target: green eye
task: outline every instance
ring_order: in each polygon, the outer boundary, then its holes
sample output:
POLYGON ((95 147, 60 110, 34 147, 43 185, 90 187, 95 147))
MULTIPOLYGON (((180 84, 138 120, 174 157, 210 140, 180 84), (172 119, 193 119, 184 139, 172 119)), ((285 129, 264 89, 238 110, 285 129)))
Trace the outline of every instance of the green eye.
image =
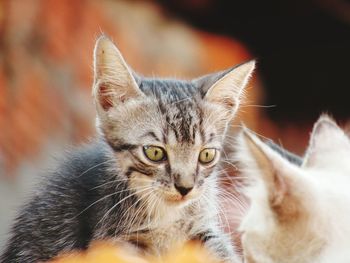
POLYGON ((201 151, 199 155, 199 161, 204 164, 207 164, 213 161, 216 155, 216 149, 212 148, 206 148, 201 151))
POLYGON ((162 161, 166 159, 166 155, 165 150, 159 147, 155 146, 144 146, 143 149, 145 156, 150 160, 156 162, 162 161))

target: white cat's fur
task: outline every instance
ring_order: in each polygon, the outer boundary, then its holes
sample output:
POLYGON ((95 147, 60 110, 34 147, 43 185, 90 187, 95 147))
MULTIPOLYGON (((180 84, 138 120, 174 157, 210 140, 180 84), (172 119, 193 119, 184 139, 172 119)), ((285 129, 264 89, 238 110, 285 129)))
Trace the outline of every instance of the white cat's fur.
POLYGON ((340 129, 332 119, 322 115, 314 127, 303 165, 298 167, 284 159, 249 131, 243 131, 238 141, 238 159, 243 174, 250 182, 245 192, 251 202, 251 206, 240 227, 244 252, 245 262, 250 263, 343 263, 350 262, 350 141, 346 134, 340 129))

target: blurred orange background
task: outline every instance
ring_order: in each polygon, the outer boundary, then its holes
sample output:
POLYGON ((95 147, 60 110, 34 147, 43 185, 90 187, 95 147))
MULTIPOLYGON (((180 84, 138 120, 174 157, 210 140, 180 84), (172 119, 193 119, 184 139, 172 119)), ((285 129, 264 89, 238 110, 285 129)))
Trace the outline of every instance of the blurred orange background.
MULTIPOLYGON (((102 33, 109 35, 117 45, 132 68, 143 75, 167 76, 181 78, 191 78, 216 70, 220 70, 256 57, 256 52, 240 38, 200 26, 195 27, 189 20, 177 15, 181 10, 174 7, 174 1, 168 1, 66 0, 1 0, 0 5, 0 248, 17 208, 39 176, 52 167, 54 157, 64 154, 64 149, 70 145, 85 142, 95 134, 94 121, 95 115, 91 97, 92 73, 92 53, 95 40, 102 33)), ((264 74, 260 73, 259 62, 257 73, 247 90, 247 97, 239 115, 239 120, 246 122, 248 127, 267 137, 271 138, 290 150, 302 154, 307 142, 309 132, 315 119, 309 118, 301 119, 297 122, 288 120, 288 116, 282 121, 270 118, 267 112, 271 100, 266 100, 268 88, 264 81, 264 74)), ((178 1, 180 7, 194 8, 208 12, 215 1, 195 1, 178 1)), ((317 97, 307 99, 313 102, 317 97)), ((347 121, 346 114, 341 120, 347 121)))

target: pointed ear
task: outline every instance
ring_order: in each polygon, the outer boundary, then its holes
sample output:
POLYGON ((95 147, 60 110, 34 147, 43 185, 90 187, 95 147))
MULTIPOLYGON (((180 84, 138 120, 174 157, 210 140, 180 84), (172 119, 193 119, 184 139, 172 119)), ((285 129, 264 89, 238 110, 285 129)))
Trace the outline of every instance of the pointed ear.
POLYGON ((287 179, 284 174, 284 171, 289 168, 289 163, 280 156, 251 132, 248 129, 244 128, 239 138, 239 147, 242 157, 240 161, 244 162, 245 168, 248 172, 248 176, 254 178, 247 178, 250 179, 260 179, 265 187, 271 207, 281 204, 288 189, 287 179))
POLYGON ((218 104, 224 107, 228 112, 233 113, 237 110, 244 89, 247 84, 252 73, 255 67, 255 61, 249 61, 249 62, 239 65, 231 69, 221 72, 213 74, 208 75, 196 80, 201 89, 204 99, 210 102, 218 104))
POLYGON ((127 100, 141 96, 143 96, 142 92, 139 88, 131 70, 125 62, 120 52, 109 38, 105 36, 101 36, 96 43, 94 51, 94 82, 93 93, 95 100, 97 109, 99 113, 106 112, 111 108, 127 100))
POLYGON ((340 127, 336 123, 333 119, 326 115, 322 115, 315 124, 313 130, 311 134, 309 145, 304 160, 303 166, 308 167, 315 165, 322 164, 326 164, 330 161, 332 156, 340 156, 338 154, 350 153, 350 141, 348 137, 340 127), (334 153, 339 153, 336 155, 334 153))

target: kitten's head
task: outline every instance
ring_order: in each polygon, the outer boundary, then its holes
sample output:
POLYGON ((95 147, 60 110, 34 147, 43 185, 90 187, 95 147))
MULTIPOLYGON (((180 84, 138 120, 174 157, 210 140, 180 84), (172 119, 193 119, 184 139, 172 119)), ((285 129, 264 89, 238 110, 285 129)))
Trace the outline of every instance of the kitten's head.
POLYGON ((182 204, 189 200, 193 200, 205 191, 212 176, 215 166, 219 160, 226 129, 229 122, 235 114, 239 105, 243 90, 254 68, 254 62, 250 62, 229 70, 190 81, 166 79, 146 78, 136 75, 125 62, 119 51, 108 38, 103 36, 97 40, 94 55, 94 65, 95 77, 93 91, 97 112, 97 124, 105 139, 114 151, 120 174, 125 175, 130 185, 143 196, 156 196, 168 204, 182 204))
POLYGON ((335 253, 331 252, 334 247, 341 246, 340 243, 350 245, 350 228, 348 224, 350 217, 350 195, 348 189, 350 182, 350 164, 348 158, 350 154, 350 140, 338 126, 328 116, 322 116, 314 127, 303 165, 299 167, 289 162, 247 130, 243 131, 238 140, 238 160, 241 166, 242 174, 248 181, 249 185, 245 190, 251 204, 250 209, 241 223, 242 241, 246 262, 291 262, 295 263, 312 262, 343 262, 337 260, 345 250, 335 253))

